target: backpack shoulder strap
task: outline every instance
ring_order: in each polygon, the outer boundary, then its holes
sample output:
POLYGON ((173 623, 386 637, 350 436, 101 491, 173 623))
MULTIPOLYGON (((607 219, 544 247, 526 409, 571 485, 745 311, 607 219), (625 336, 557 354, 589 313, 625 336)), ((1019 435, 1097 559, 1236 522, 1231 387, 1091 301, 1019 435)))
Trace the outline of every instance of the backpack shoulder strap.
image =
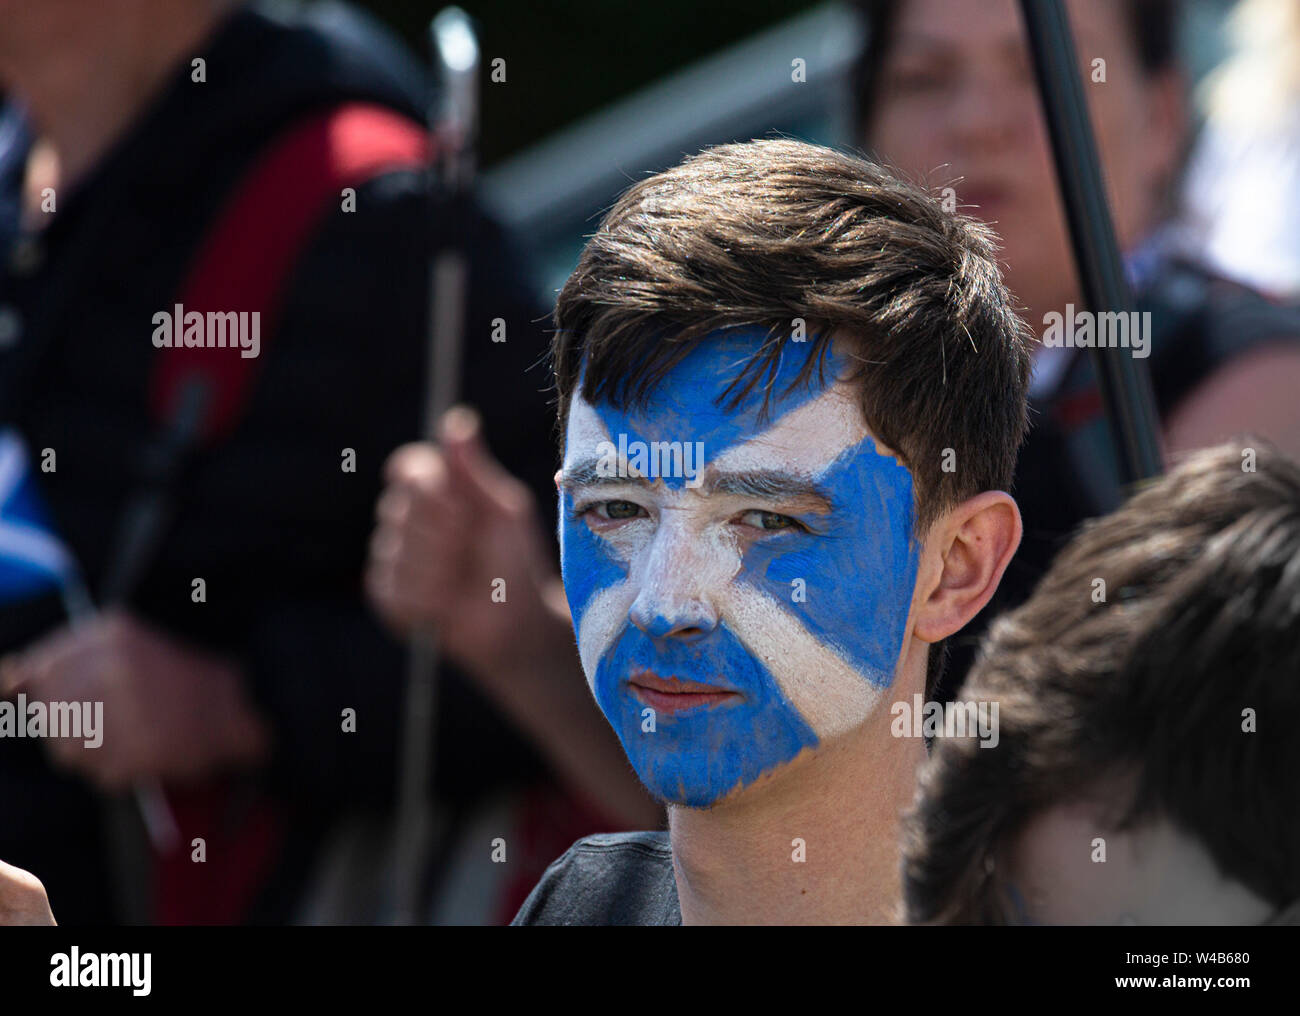
MULTIPOLYGON (((274 335, 286 281, 315 230, 345 187, 356 186, 384 172, 418 168, 430 162, 432 141, 424 126, 386 107, 363 103, 345 104, 311 116, 277 138, 244 175, 203 240, 180 289, 180 304, 169 312, 194 322, 190 315, 222 315, 222 324, 231 325, 230 313, 257 315, 262 349, 274 335)), ((209 387, 200 440, 216 440, 235 426, 252 384, 258 357, 245 357, 241 349, 181 345, 185 320, 172 317, 173 345, 159 349, 150 383, 150 404, 154 419, 166 423, 180 411, 181 391, 196 377, 209 387)))

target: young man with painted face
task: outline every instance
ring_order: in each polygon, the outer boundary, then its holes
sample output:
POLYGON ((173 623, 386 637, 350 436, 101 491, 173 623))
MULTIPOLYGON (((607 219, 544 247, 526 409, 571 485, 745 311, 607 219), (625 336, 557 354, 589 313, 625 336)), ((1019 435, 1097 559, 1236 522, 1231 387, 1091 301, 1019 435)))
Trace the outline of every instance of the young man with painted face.
POLYGON ((869 163, 819 147, 781 140, 715 147, 631 188, 604 218, 556 303, 554 353, 563 441, 560 487, 562 571, 584 673, 639 778, 669 810, 669 832, 587 837, 551 866, 514 923, 823 923, 891 921, 900 909, 897 822, 925 753, 923 741, 890 736, 890 703, 930 689, 940 668, 943 642, 987 603, 1020 539, 1020 519, 1007 488, 1024 429, 1029 343, 996 267, 989 232, 869 163))

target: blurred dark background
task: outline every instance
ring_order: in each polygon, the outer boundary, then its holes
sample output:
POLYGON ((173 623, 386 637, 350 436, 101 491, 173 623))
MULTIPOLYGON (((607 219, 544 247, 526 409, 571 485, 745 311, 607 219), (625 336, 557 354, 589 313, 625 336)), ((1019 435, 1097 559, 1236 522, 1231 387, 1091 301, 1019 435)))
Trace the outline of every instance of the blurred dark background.
MULTIPOLYGON (((522 4, 515 0, 467 0, 459 5, 477 20, 485 65, 500 56, 506 60, 508 87, 484 87, 481 162, 487 166, 593 110, 725 46, 818 5, 817 0, 729 0, 704 3, 694 0, 663 0, 650 4, 611 4, 606 0, 569 0, 566 4, 522 4)), ((363 0, 360 4, 392 28, 419 54, 426 54, 425 34, 432 15, 443 5, 429 0, 363 0)))

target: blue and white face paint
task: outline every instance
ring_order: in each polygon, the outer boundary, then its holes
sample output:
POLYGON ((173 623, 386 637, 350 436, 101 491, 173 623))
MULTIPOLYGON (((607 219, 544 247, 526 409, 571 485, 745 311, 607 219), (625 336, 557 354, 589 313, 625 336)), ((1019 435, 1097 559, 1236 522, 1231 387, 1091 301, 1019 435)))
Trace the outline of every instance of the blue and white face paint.
POLYGON ((814 344, 787 344, 765 420, 760 418, 761 391, 732 411, 722 409, 722 394, 763 340, 755 331, 731 330, 705 340, 668 374, 645 407, 630 413, 572 398, 562 471, 560 536, 563 574, 585 676, 644 785, 666 802, 706 808, 822 742, 861 725, 893 680, 904 637, 919 562, 911 473, 891 455, 879 452, 863 421, 854 389, 840 379, 843 362, 830 351, 823 386, 815 369, 807 382, 789 390, 814 344))

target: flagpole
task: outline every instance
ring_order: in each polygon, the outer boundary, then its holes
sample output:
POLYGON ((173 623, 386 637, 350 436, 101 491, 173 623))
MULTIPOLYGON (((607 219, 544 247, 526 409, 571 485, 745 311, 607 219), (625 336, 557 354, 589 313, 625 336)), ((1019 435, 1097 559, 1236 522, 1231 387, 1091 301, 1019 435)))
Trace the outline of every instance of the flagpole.
MULTIPOLYGON (((198 440, 211 400, 210 385, 202 379, 190 379, 180 391, 177 413, 158 434, 147 458, 152 467, 143 488, 133 493, 124 509, 101 584, 101 603, 110 607, 128 603, 149 564, 153 563, 173 506, 168 489, 184 459, 198 440)), ((132 783, 131 795, 110 797, 105 804, 107 831, 118 903, 128 923, 148 923, 152 901, 149 882, 152 865, 150 850, 164 857, 180 845, 180 830, 158 778, 139 778, 132 783)), ((96 615, 93 602, 83 585, 80 595, 65 593, 65 605, 70 608, 70 621, 75 627, 96 615)))
MULTIPOLYGON (((1048 130, 1084 300, 1092 312, 1130 312, 1134 303, 1117 243, 1082 85, 1075 46, 1062 0, 1021 0, 1021 9, 1048 130)), ((1100 343, 1091 349, 1103 406, 1119 461, 1122 481, 1129 484, 1160 474, 1163 468, 1157 415, 1147 363, 1134 357, 1129 349, 1101 347, 1100 343)))
MULTIPOLYGON (((459 384, 468 286, 468 240, 463 224, 464 206, 472 191, 478 118, 479 49, 473 23, 464 10, 448 6, 435 15, 428 31, 438 79, 437 101, 430 117, 435 140, 434 208, 446 217, 430 224, 447 238, 434 256, 431 274, 431 343, 427 364, 423 433, 426 439, 435 440, 438 423, 454 402, 459 384)), ((433 838, 432 794, 437 707, 438 650, 435 631, 425 627, 410 639, 395 846, 396 924, 422 924, 425 891, 423 880, 433 838)))

